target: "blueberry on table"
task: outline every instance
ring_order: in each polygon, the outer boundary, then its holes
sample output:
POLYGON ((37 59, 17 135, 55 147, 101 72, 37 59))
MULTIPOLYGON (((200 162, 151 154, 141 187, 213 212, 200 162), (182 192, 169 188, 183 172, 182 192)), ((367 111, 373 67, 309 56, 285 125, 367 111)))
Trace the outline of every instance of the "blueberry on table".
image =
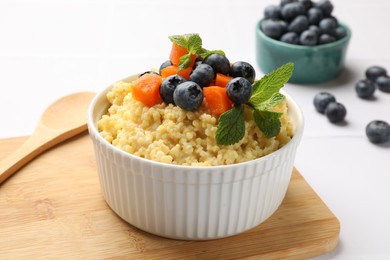
POLYGON ((318 41, 319 44, 325 44, 330 43, 336 41, 336 38, 334 36, 327 34, 321 34, 318 41))
POLYGON ((295 45, 299 44, 299 37, 297 33, 293 32, 288 32, 284 34, 283 34, 280 39, 280 41, 291 44, 295 44, 295 45))
POLYGON ((329 16, 330 16, 334 8, 333 4, 328 0, 319 0, 319 1, 314 3, 314 6, 318 8, 322 11, 324 15, 329 16))
POLYGON ((186 81, 186 79, 178 75, 173 75, 169 76, 162 81, 160 88, 160 95, 164 102, 168 103, 169 104, 175 104, 173 97, 173 94, 177 86, 178 85, 186 81))
POLYGON ((307 17, 304 15, 299 15, 291 21, 291 22, 288 26, 288 31, 291 32, 295 32, 298 34, 302 33, 304 31, 309 28, 309 23, 307 17))
POLYGON ((384 91, 382 92, 390 93, 390 78, 386 76, 380 76, 376 79, 376 83, 377 85, 379 90, 384 91))
POLYGON ((233 63, 230 69, 229 75, 232 77, 242 77, 247 79, 251 84, 254 82, 256 75, 255 69, 254 69, 252 65, 247 62, 242 61, 238 61, 238 62, 233 63))
POLYGON ((281 14, 284 19, 288 21, 290 21, 292 20, 299 15, 304 15, 306 11, 304 5, 301 3, 297 2, 293 2, 284 5, 281 10, 281 14))
POLYGON ((178 85, 174 91, 173 96, 174 101, 176 105, 185 110, 190 111, 194 111, 200 107, 203 101, 203 93, 202 88, 196 83, 191 81, 187 81, 178 85))
POLYGON ((305 30, 305 31, 301 33, 299 40, 300 44, 303 45, 308 46, 312 46, 316 45, 318 41, 318 37, 315 31, 311 30, 305 30))
POLYGON ((266 7, 265 6, 264 12, 264 16, 267 20, 269 18, 272 19, 279 19, 281 16, 281 7, 276 5, 270 5, 266 7))
POLYGON ((328 105, 329 104, 336 101, 335 97, 331 94, 327 92, 321 92, 317 94, 316 94, 314 98, 313 103, 315 107, 316 110, 321 113, 324 113, 326 108, 328 105))
POLYGON ((367 78, 368 79, 374 82, 375 82, 378 77, 381 76, 385 76, 387 75, 387 71, 382 67, 378 66, 372 66, 368 68, 365 73, 367 78))
POLYGON ((213 79, 214 79, 215 75, 213 68, 209 65, 204 63, 202 63, 195 68, 190 75, 190 81, 196 82, 199 86, 204 87, 208 86, 213 79))
POLYGON ((332 102, 327 105, 325 110, 325 114, 329 121, 333 123, 337 123, 343 121, 345 117, 347 112, 345 107, 343 104, 336 102, 332 102))
POLYGON ((236 77, 229 81, 226 86, 226 93, 230 100, 237 104, 242 104, 248 102, 252 94, 252 86, 250 82, 246 79, 242 77, 236 77))
POLYGON ((167 60, 161 64, 159 70, 160 76, 161 74, 162 69, 166 68, 167 67, 172 65, 172 62, 169 60, 167 60))
POLYGON ((265 35, 272 38, 277 39, 283 34, 286 29, 287 25, 282 23, 280 20, 268 19, 265 20, 261 22, 260 28, 265 35))
POLYGON ((380 120, 372 120, 366 127, 366 135, 368 138, 370 142, 378 144, 388 142, 390 139, 390 126, 387 122, 380 120))
POLYGON ((324 18, 324 16, 322 12, 319 8, 313 7, 307 11, 307 13, 308 21, 310 25, 318 25, 320 21, 324 18))
POLYGON ((319 27, 322 33, 329 34, 329 35, 333 35, 335 31, 338 26, 338 24, 334 19, 330 18, 323 18, 319 23, 319 27))
POLYGON ((203 62, 204 63, 210 65, 213 69, 215 74, 217 73, 221 73, 226 75, 229 73, 230 69, 230 63, 226 56, 221 54, 215 53, 213 53, 205 58, 203 62))
POLYGON ((372 97, 374 92, 375 92, 375 87, 374 83, 368 80, 361 80, 356 83, 355 88, 357 95, 361 98, 367 99, 368 98, 372 97))

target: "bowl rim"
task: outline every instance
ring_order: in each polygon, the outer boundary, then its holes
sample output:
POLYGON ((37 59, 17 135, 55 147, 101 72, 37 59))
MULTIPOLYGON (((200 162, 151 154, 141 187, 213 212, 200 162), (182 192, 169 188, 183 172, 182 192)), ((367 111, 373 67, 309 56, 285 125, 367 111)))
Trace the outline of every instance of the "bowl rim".
POLYGON ((272 38, 264 34, 262 30, 260 28, 261 24, 265 19, 263 18, 256 23, 256 32, 259 37, 273 44, 283 47, 291 49, 304 50, 311 50, 309 51, 326 49, 343 45, 349 42, 349 41, 351 37, 352 33, 349 27, 344 23, 339 21, 338 24, 346 30, 346 36, 334 42, 319 45, 311 46, 307 46, 291 44, 283 42, 280 41, 272 38))
MULTIPOLYGON (((94 112, 96 106, 101 99, 105 99, 104 103, 108 102, 105 96, 115 83, 123 81, 126 82, 130 82, 140 75, 139 73, 124 78, 121 80, 117 81, 96 94, 89 106, 87 114, 87 122, 89 135, 92 135, 108 148, 122 156, 129 157, 130 159, 139 160, 142 162, 151 164, 153 166, 157 166, 166 169, 171 169, 172 167, 176 169, 204 171, 212 170, 229 169, 240 167, 244 165, 251 165, 260 161, 269 160, 290 147, 295 142, 299 142, 302 137, 304 128, 304 118, 303 111, 299 105, 282 89, 279 91, 286 97, 288 104, 293 106, 296 112, 297 120, 296 126, 293 126, 295 130, 293 136, 288 143, 287 143, 282 147, 264 156, 251 160, 233 164, 210 166, 198 166, 182 165, 160 162, 140 157, 122 150, 109 142, 100 134, 97 128, 97 122, 94 122, 95 115, 94 112)), ((103 111, 107 111, 106 107, 103 111)), ((99 115, 100 118, 103 115, 99 115)))

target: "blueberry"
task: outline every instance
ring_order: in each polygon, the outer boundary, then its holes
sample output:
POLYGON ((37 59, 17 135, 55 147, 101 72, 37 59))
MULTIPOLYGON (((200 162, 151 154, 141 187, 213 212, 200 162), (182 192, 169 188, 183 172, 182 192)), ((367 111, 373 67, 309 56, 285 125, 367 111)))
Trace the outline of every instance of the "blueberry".
POLYGON ((372 66, 368 68, 365 73, 367 78, 368 79, 374 82, 375 82, 378 77, 381 76, 385 76, 387 75, 387 71, 382 67, 378 66, 372 66))
POLYGON ((343 104, 336 102, 332 102, 327 105, 325 110, 325 114, 329 121, 333 123, 337 123, 343 121, 345 117, 347 112, 345 107, 343 104))
POLYGON ((203 99, 203 93, 202 88, 196 83, 191 81, 187 81, 178 85, 174 91, 173 96, 174 101, 176 105, 185 110, 189 111, 193 111, 197 109, 201 106, 203 99))
POLYGON ((208 56, 204 59, 203 63, 210 65, 213 69, 215 74, 216 73, 221 73, 226 75, 229 73, 230 67, 230 63, 228 59, 227 59, 225 55, 215 53, 208 56))
POLYGON ((169 104, 174 104, 173 94, 177 86, 178 85, 186 81, 187 80, 178 75, 173 75, 166 77, 162 82, 162 83, 160 87, 160 96, 162 97, 163 101, 169 104))
POLYGON ((281 8, 282 7, 287 4, 292 3, 298 1, 296 0, 281 0, 280 3, 281 8))
POLYGON ((203 61, 195 61, 194 65, 193 66, 193 70, 195 70, 199 65, 203 63, 203 61))
POLYGON ((331 94, 327 92, 321 92, 317 94, 316 94, 313 101, 315 108, 318 112, 323 113, 324 113, 326 108, 328 105, 329 104, 336 101, 335 97, 331 94))
POLYGON ((355 88, 357 95, 361 98, 367 99, 368 98, 372 97, 375 90, 375 86, 374 83, 368 80, 361 80, 356 83, 355 88))
POLYGON ((377 85, 379 90, 384 91, 382 92, 390 93, 390 78, 386 76, 380 76, 376 79, 376 83, 377 85))
POLYGON ((337 25, 338 27, 339 24, 338 19, 334 16, 329 16, 326 18, 332 19, 337 25))
POLYGON ((213 68, 209 65, 204 63, 202 63, 195 68, 190 75, 190 80, 198 84, 199 86, 204 87, 208 86, 213 79, 214 79, 215 75, 213 68))
POLYGON ((334 36, 327 34, 324 34, 320 35, 318 43, 321 44, 325 44, 330 43, 336 41, 336 38, 334 36))
POLYGON ((195 60, 195 62, 193 66, 193 70, 195 70, 198 65, 202 64, 203 60, 203 59, 200 54, 197 54, 197 56, 195 60))
POLYGON ((282 29, 282 34, 286 32, 287 32, 288 27, 288 23, 285 21, 281 19, 279 20, 278 21, 282 29))
POLYGON ((336 28, 334 32, 334 36, 335 36, 337 40, 344 38, 346 35, 346 30, 342 27, 340 26, 336 28))
POLYGON ((296 17, 299 15, 304 15, 306 11, 304 6, 302 3, 294 2, 293 3, 289 3, 283 6, 281 10, 281 14, 283 18, 287 21, 291 21, 296 17))
POLYGON ((370 142, 379 144, 380 143, 384 143, 389 141, 390 139, 390 126, 387 122, 380 120, 372 120, 366 127, 366 135, 368 138, 370 142))
POLYGON ((311 8, 313 4, 311 0, 298 0, 298 2, 302 4, 305 8, 305 10, 307 10, 311 8))
POLYGON ((266 35, 272 38, 277 39, 283 34, 285 30, 285 25, 287 28, 287 25, 280 22, 280 20, 269 19, 265 19, 261 24, 261 29, 265 35, 266 35))
POLYGON ((202 61, 203 61, 203 59, 201 55, 199 54, 197 54, 196 57, 195 62, 202 61))
POLYGON ((312 30, 305 30, 300 36, 299 41, 301 45, 312 46, 316 45, 318 40, 318 37, 316 33, 312 30))
POLYGON ((298 16, 292 20, 288 27, 288 31, 293 32, 297 32, 295 33, 299 34, 304 31, 308 28, 309 24, 307 17, 304 15, 300 15, 298 16))
POLYGON ((309 9, 307 13, 308 20, 310 25, 318 25, 320 21, 324 18, 324 16, 322 12, 319 8, 313 7, 309 9))
POLYGON ((161 74, 162 69, 166 68, 167 67, 172 65, 172 62, 169 60, 167 60, 161 64, 159 70, 160 76, 161 74))
POLYGON ((252 94, 252 86, 250 82, 246 79, 242 77, 237 77, 232 79, 227 83, 226 90, 227 96, 228 96, 230 100, 237 104, 240 104, 248 102, 252 94))
POLYGON ((264 16, 267 20, 268 18, 275 19, 279 19, 281 16, 281 7, 276 5, 268 5, 264 10, 264 16))
POLYGON ((308 30, 315 32, 315 33, 317 36, 318 38, 321 34, 321 32, 318 26, 314 25, 310 25, 308 30))
POLYGON ((142 73, 138 76, 140 77, 146 74, 151 74, 160 75, 160 74, 154 71, 146 71, 142 73))
POLYGON ((297 44, 295 45, 299 44, 299 37, 297 33, 293 32, 288 32, 284 34, 283 34, 280 39, 280 41, 291 44, 297 44))
POLYGON ((318 8, 322 11, 324 15, 329 16, 330 16, 334 8, 333 4, 328 0, 319 0, 318 2, 314 3, 314 6, 318 8))
POLYGON ((256 75, 255 69, 254 69, 252 65, 247 62, 242 61, 238 61, 238 62, 233 63, 230 69, 229 75, 233 77, 243 77, 247 79, 251 84, 254 82, 256 75))
POLYGON ((333 35, 334 34, 336 29, 338 26, 337 22, 334 19, 330 18, 323 18, 319 23, 319 27, 322 33, 329 34, 329 35, 333 35))

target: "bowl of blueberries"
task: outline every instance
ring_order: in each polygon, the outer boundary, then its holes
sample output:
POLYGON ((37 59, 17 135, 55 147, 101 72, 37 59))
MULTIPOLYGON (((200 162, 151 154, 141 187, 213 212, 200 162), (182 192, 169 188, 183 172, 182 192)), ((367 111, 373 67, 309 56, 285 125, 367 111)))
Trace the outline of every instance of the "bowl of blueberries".
POLYGON ((264 73, 268 73, 288 62, 293 62, 295 67, 294 72, 289 81, 293 83, 308 84, 327 82, 335 78, 343 71, 348 46, 351 36, 351 31, 348 26, 338 20, 333 14, 334 7, 330 0, 280 0, 279 5, 269 5, 264 10, 264 17, 258 23, 256 27, 256 56, 257 62, 260 68, 264 73))

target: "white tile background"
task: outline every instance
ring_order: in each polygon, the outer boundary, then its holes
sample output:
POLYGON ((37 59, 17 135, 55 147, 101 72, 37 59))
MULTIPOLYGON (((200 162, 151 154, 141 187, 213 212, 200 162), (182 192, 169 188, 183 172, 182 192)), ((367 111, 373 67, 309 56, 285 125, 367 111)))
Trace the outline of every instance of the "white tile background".
MULTIPOLYGON (((116 0, 111 1, 75 0, 26 0, 8 1, 0 0, 0 138, 31 134, 43 111, 50 103, 66 94, 82 91, 100 91, 111 83, 128 75, 156 67, 168 58, 170 47, 167 35, 195 32, 199 32, 207 49, 223 49, 231 61, 246 60, 255 65, 255 27, 266 5, 277 3, 277 0, 216 0, 185 1, 173 0, 158 1, 116 0)), ((390 94, 376 92, 376 100, 366 101, 358 99, 354 91, 354 83, 364 76, 365 69, 371 65, 381 65, 390 70, 390 38, 388 30, 390 23, 390 0, 333 0, 335 7, 334 13, 337 18, 350 26, 353 34, 348 53, 345 72, 336 80, 315 86, 305 86, 289 84, 284 89, 298 101, 304 112, 306 121, 305 134, 296 159, 296 166, 339 219, 341 223, 340 243, 335 250, 319 259, 390 259, 390 226, 387 221, 390 217, 390 172, 388 164, 390 157, 390 145, 376 146, 369 143, 364 134, 365 125, 372 119, 382 119, 390 122, 390 94), (313 109, 312 100, 316 93, 324 90, 331 91, 339 101, 346 105, 348 112, 346 126, 331 125, 313 109)))

